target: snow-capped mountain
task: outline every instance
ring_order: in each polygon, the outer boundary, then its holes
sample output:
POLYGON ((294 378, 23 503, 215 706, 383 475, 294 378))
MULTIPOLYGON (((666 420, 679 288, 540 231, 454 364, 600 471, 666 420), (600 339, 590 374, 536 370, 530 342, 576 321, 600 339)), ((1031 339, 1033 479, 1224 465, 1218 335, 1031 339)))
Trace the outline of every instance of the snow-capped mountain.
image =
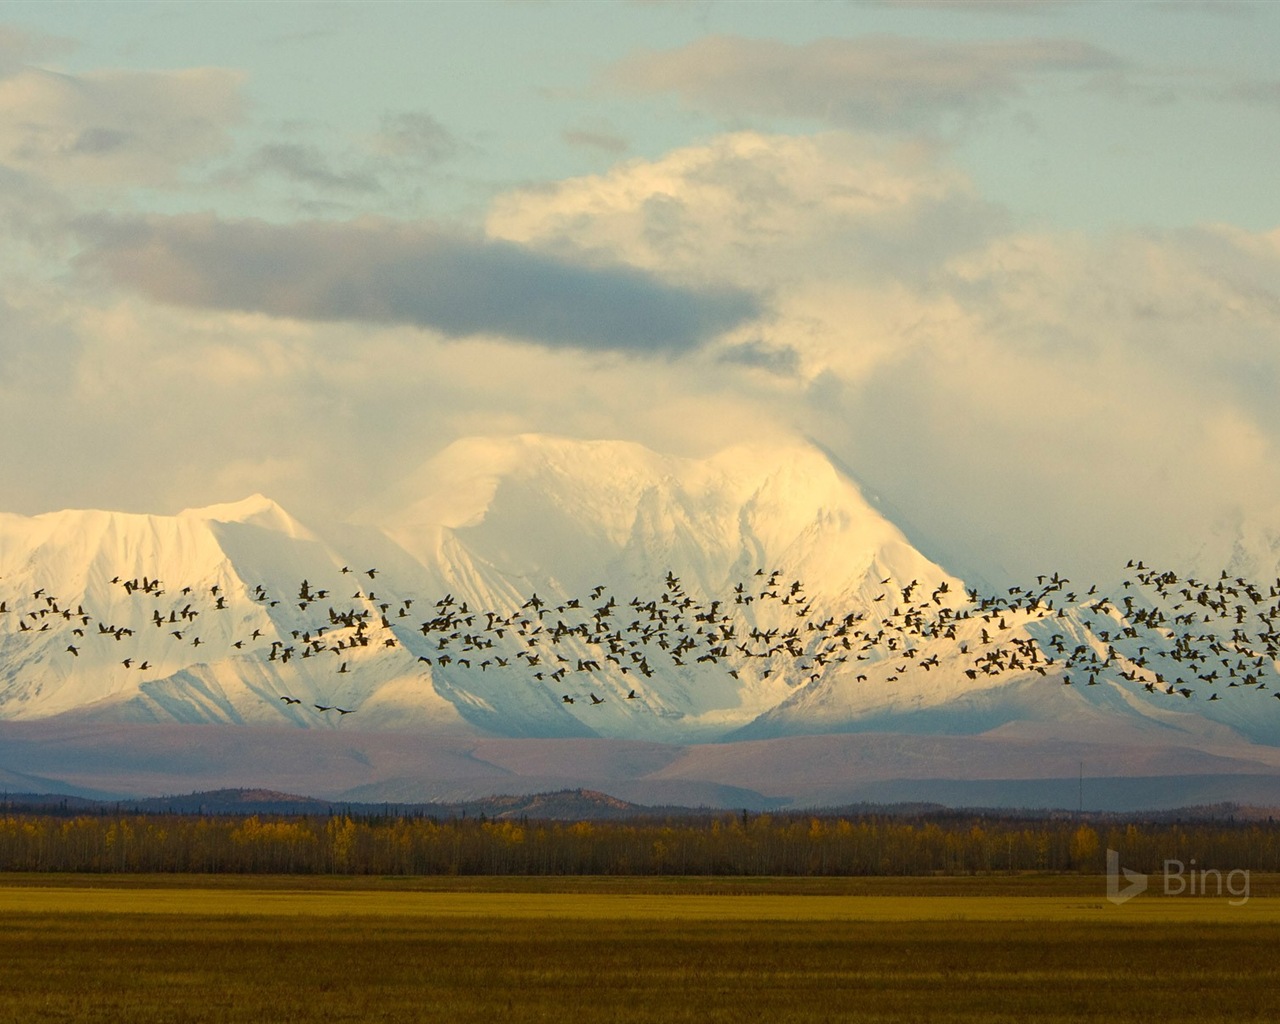
MULTIPOLYGON (((408 657, 396 650, 370 660, 358 686, 341 686, 326 670, 299 639, 316 626, 319 599, 299 600, 301 582, 309 578, 345 579, 336 550, 270 500, 256 495, 242 502, 160 516, 94 511, 65 511, 30 517, 0 516, 0 584, 4 613, 0 620, 0 715, 7 718, 38 718, 70 712, 111 719, 275 723, 316 724, 303 708, 365 697, 411 670, 408 657), (281 695, 297 696, 299 704, 285 704, 281 695)), ((426 693, 414 702, 440 721, 456 720, 450 705, 426 693)), ((366 610, 371 601, 363 594, 345 603, 366 610)), ((353 664, 366 653, 362 649, 349 653, 353 664)))
MULTIPOLYGON (((565 715, 592 733, 661 739, 676 735, 708 738, 742 726, 788 698, 798 684, 804 658, 747 659, 739 648, 754 629, 777 638, 803 625, 799 610, 870 608, 887 585, 922 580, 960 594, 962 584, 916 551, 896 528, 864 501, 856 485, 810 445, 729 449, 703 461, 665 456, 627 442, 582 442, 528 435, 514 438, 464 440, 443 451, 400 490, 401 511, 386 520, 388 533, 430 570, 440 588, 468 597, 471 608, 518 609, 535 593, 548 603, 540 621, 548 628, 576 622, 569 601, 584 601, 603 586, 596 608, 613 598, 621 631, 612 646, 569 634, 554 655, 569 661, 540 661, 541 684, 569 665, 550 690, 565 715), (675 606, 668 573, 678 577, 680 600, 692 603, 681 621, 659 630, 638 651, 632 641, 659 620, 650 604, 675 606), (696 618, 718 600, 736 635, 706 643, 712 625, 696 618), (679 639, 703 633, 704 639, 682 659, 671 654, 679 639), (581 672, 580 661, 599 666, 581 672), (605 703, 589 703, 593 692, 605 703)), ((465 714, 482 725, 490 707, 500 720, 517 701, 529 715, 547 699, 545 685, 512 687, 509 673, 458 674, 434 670, 457 690, 465 714)))
POLYGON ((1226 746, 1241 736, 1280 743, 1280 715, 1260 684, 1267 652, 1234 644, 1241 675, 1259 676, 1220 700, 1218 676, 1188 654, 1187 624, 1154 609, 1177 589, 1163 576, 1109 602, 1054 577, 996 600, 966 592, 964 584, 918 552, 821 451, 807 444, 731 448, 704 460, 665 456, 634 444, 527 436, 459 441, 419 469, 362 526, 308 527, 262 496, 167 517, 71 510, 32 517, 0 516, 0 717, 298 725, 310 728, 411 729, 528 737, 619 737, 674 742, 888 729, 900 732, 975 733, 1001 728, 1065 728, 1095 734, 1118 727, 1159 737, 1187 734, 1226 746))

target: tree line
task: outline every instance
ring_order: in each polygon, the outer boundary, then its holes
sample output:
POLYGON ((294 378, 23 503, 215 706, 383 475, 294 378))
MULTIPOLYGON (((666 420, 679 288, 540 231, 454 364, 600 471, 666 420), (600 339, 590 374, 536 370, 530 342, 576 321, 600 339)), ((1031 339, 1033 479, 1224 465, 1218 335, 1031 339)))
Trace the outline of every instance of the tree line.
POLYGON ((103 814, 71 816, 15 812, 0 816, 0 871, 357 874, 396 875, 681 875, 771 876, 956 875, 1011 872, 1096 873, 1105 869, 1107 849, 1118 851, 1126 868, 1154 873, 1169 859, 1221 870, 1280 871, 1280 828, 1271 822, 1111 823, 1065 819, 1027 820, 955 816, 923 821, 873 815, 855 818, 741 813, 692 819, 564 822, 473 818, 445 820, 405 816, 247 816, 103 814))

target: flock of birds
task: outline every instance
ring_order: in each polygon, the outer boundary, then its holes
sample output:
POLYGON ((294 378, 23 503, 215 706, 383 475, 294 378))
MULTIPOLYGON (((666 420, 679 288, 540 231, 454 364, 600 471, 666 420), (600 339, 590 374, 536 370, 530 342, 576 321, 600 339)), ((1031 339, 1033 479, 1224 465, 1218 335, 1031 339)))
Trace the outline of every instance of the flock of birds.
MULTIPOLYGON (((647 690, 656 674, 673 672, 692 679, 708 669, 755 682, 775 677, 793 688, 817 684, 833 673, 849 674, 856 684, 886 685, 946 667, 977 683, 1011 673, 1049 677, 1067 686, 1119 681, 1152 695, 1218 701, 1230 688, 1261 693, 1277 682, 1280 653, 1280 578, 1265 587, 1225 572, 1212 581, 1187 578, 1131 560, 1131 573, 1113 595, 1077 591, 1058 573, 1036 577, 1036 586, 992 594, 874 574, 841 610, 808 593, 805 583, 778 570, 754 569, 717 599, 692 595, 674 571, 666 571, 657 594, 620 601, 601 583, 582 596, 545 601, 535 593, 505 610, 476 608, 449 593, 432 603, 411 596, 379 597, 379 569, 340 568, 335 585, 321 588, 304 579, 287 594, 234 581, 170 584, 151 576, 117 575, 108 582, 129 600, 108 602, 114 613, 106 616, 36 586, 0 598, 0 659, 29 665, 36 647, 78 660, 92 644, 116 644, 121 669, 162 677, 197 661, 242 656, 282 666, 305 663, 332 677, 329 692, 364 659, 394 651, 423 671, 456 678, 462 673, 506 673, 543 687, 549 700, 595 708, 615 700, 648 707, 647 690), (146 630, 164 638, 162 654, 145 657, 135 649, 146 630), (359 579, 350 597, 335 597, 336 589, 359 579)), ((281 704, 343 719, 359 710, 343 701, 278 693, 281 704)))

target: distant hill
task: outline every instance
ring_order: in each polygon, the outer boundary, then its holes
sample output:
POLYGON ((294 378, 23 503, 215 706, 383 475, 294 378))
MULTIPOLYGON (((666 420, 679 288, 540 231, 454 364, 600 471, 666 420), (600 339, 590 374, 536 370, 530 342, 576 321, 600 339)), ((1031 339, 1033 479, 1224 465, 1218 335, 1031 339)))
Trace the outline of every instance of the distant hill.
MULTIPOLYGON (((675 805, 653 806, 631 803, 597 791, 578 789, 519 795, 499 795, 472 800, 407 804, 328 801, 266 790, 229 789, 136 800, 111 801, 61 795, 12 793, 0 796, 0 811, 63 815, 114 814, 221 816, 315 816, 348 815, 367 817, 421 816, 447 820, 463 819, 557 821, 615 821, 724 816, 726 809, 675 805)), ((938 803, 905 802, 888 804, 867 803, 803 810, 777 808, 774 813, 840 818, 889 817, 927 821, 945 821, 981 815, 1004 820, 1040 820, 1079 816, 1073 809, 1026 807, 951 807, 938 803)), ((1280 804, 1271 806, 1222 803, 1135 812, 1087 812, 1086 819, 1096 822, 1141 820, 1155 822, 1194 821, 1272 821, 1280 816, 1280 804)))

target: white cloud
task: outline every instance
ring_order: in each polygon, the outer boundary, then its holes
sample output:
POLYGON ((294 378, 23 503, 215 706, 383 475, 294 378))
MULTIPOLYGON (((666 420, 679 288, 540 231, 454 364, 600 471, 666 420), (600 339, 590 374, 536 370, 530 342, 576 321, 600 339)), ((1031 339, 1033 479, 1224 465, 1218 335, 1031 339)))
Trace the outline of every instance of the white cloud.
POLYGON ((728 343, 800 354, 798 372, 807 379, 832 368, 851 379, 951 322, 957 314, 950 296, 932 294, 927 283, 951 255, 981 245, 1005 224, 1002 211, 979 198, 963 176, 939 166, 931 149, 917 145, 889 145, 844 133, 799 137, 736 133, 672 152, 655 161, 629 160, 607 173, 509 193, 493 203, 487 225, 489 234, 558 252, 624 260, 676 281, 727 280, 769 293, 772 316, 733 335, 728 343))
POLYGON ((243 116, 242 75, 225 69, 209 68, 162 72, 104 71, 73 75, 28 68, 0 80, 0 164, 60 184, 119 185, 158 185, 174 183, 185 168, 226 151, 230 145, 229 128, 243 116))
POLYGON ((769 359, 735 359, 726 347, 715 373, 734 380, 765 418, 810 433, 837 451, 898 507, 920 538, 963 570, 1037 572, 1059 556, 1089 574, 1105 573, 1133 555, 1181 557, 1196 549, 1202 531, 1231 507, 1268 508, 1280 497, 1280 475, 1273 457, 1280 435, 1274 396, 1280 384, 1280 269, 1275 236, 1211 226, 1163 233, 1130 231, 1104 236, 1018 233, 958 175, 934 163, 930 150, 897 151, 839 134, 800 139, 740 134, 548 188, 514 192, 494 204, 490 232, 561 250, 580 247, 676 275, 727 274, 744 286, 770 290, 773 317, 731 339, 746 353, 794 353, 770 388, 746 380, 768 369, 769 359))
MULTIPOLYGON (((591 176, 511 192, 493 202, 484 246, 515 246, 535 270, 550 258, 584 268, 629 268, 657 286, 698 291, 712 281, 768 297, 766 313, 675 359, 637 359, 616 350, 505 342, 487 320, 464 342, 451 342, 429 320, 403 327, 378 318, 332 324, 293 309, 235 313, 224 301, 173 307, 147 302, 148 290, 90 298, 76 281, 9 289, 0 426, 15 443, 14 470, 0 504, 29 512, 91 494, 97 504, 168 511, 263 491, 301 514, 347 515, 459 435, 542 431, 586 438, 626 438, 680 454, 704 454, 742 438, 808 433, 840 456, 894 507, 911 535, 963 572, 1018 576, 1058 567, 1081 578, 1104 573, 1129 557, 1172 558, 1196 547, 1205 530, 1233 510, 1269 515, 1280 499, 1280 412, 1273 406, 1280 379, 1280 229, 1264 235, 1218 226, 1097 236, 1018 231, 935 151, 834 132, 807 138, 738 133, 591 176)), ((266 234, 292 255, 352 237, 316 224, 266 234)), ((134 224, 146 239, 186 243, 201 225, 188 217, 134 224)), ((234 253, 242 235, 207 217, 215 254, 234 253)))
POLYGON ((624 89, 648 93, 675 92, 688 105, 722 113, 811 118, 827 124, 858 129, 916 128, 933 124, 941 115, 973 113, 1020 95, 1028 82, 1047 75, 1087 76, 1122 70, 1125 62, 1102 48, 1079 40, 1042 38, 970 42, 935 41, 896 36, 868 36, 822 39, 803 44, 721 35, 705 36, 676 50, 642 52, 620 61, 610 71, 610 81, 624 89))
MULTIPOLYGON (((905 242, 927 217, 946 207, 953 221, 995 215, 994 208, 981 202, 963 176, 938 165, 930 148, 919 144, 888 145, 841 132, 799 137, 740 132, 674 151, 656 160, 631 160, 601 174, 507 193, 493 201, 486 225, 489 235, 563 251, 584 251, 617 258, 673 277, 730 275, 740 280, 779 282, 825 272, 812 258, 802 266, 789 267, 788 258, 825 249, 830 257, 860 259, 860 243, 877 236, 888 244, 905 242)), ((940 240, 947 250, 972 238, 940 240)), ((839 264, 824 269, 827 275, 840 273, 839 264)))
POLYGON ((77 504, 164 513, 265 492, 299 515, 342 518, 365 506, 435 452, 460 436, 536 431, 582 437, 622 437, 676 452, 703 452, 764 430, 757 412, 736 390, 718 393, 681 361, 631 359, 621 355, 545 349, 487 337, 459 344, 420 329, 306 322, 282 317, 158 306, 130 296, 97 300, 52 288, 22 308, 0 309, 17 334, 0 351, 0 433, 7 438, 9 471, 0 482, 0 509, 33 513, 77 504))

